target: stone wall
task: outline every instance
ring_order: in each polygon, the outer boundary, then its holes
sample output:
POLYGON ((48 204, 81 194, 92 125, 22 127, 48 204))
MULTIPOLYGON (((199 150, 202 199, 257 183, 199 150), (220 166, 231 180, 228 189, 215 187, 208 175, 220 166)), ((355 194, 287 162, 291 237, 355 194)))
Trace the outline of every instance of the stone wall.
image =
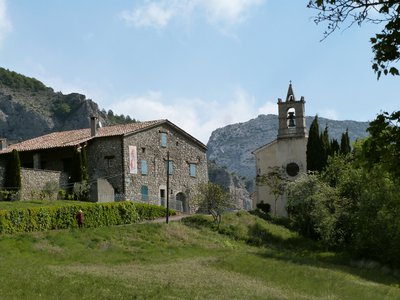
POLYGON ((20 199, 23 200, 41 199, 45 198, 50 199, 57 199, 57 193, 61 186, 66 186, 68 181, 67 175, 59 171, 55 171, 41 170, 21 168, 21 195, 20 199), (49 193, 45 193, 46 188, 53 191, 49 193), (50 185, 54 188, 49 189, 50 185))
MULTIPOLYGON (((108 137, 106 138, 97 138, 91 141, 90 142, 87 148, 88 172, 89 176, 89 181, 94 184, 98 178, 105 179, 112 185, 116 194, 120 194, 124 193, 123 186, 123 170, 122 147, 121 149, 122 141, 122 137, 108 137)), ((97 199, 90 199, 93 201, 97 201, 97 199)))
POLYGON ((92 184, 91 188, 91 192, 90 199, 94 199, 98 202, 113 202, 114 200, 114 189, 112 185, 105 179, 99 179, 101 178, 97 179, 95 183, 92 184))
POLYGON ((161 126, 125 137, 123 141, 123 151, 124 163, 123 165, 125 198, 129 200, 146 202, 158 205, 165 205, 167 177, 167 150, 173 165, 173 172, 169 177, 169 188, 170 192, 169 197, 173 208, 180 209, 187 212, 190 208, 190 197, 197 185, 208 181, 207 168, 207 162, 205 153, 205 149, 175 129, 166 124, 161 126), (130 174, 129 161, 129 146, 137 146, 137 161, 138 167, 137 174, 130 174), (162 132, 167 135, 167 147, 162 147, 160 141, 162 132), (196 176, 190 176, 189 169, 189 164, 196 164, 196 176), (147 161, 147 174, 143 174, 142 165, 142 161, 147 161), (143 187, 147 187, 148 193, 148 199, 142 197, 143 187))

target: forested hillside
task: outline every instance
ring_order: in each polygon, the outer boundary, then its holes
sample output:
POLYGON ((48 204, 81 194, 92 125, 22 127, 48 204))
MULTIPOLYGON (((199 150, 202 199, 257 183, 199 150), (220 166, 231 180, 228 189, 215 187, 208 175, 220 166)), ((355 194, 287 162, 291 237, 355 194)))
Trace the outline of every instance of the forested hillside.
POLYGON ((55 92, 52 88, 48 87, 37 79, 28 77, 0 67, 0 137, 5 138, 12 142, 24 140, 52 132, 65 130, 85 128, 89 127, 89 118, 91 114, 97 114, 102 124, 108 125, 135 121, 128 116, 120 115, 116 115, 111 111, 100 110, 97 104, 90 99, 86 99, 85 95, 74 93, 65 95, 60 92, 55 92))

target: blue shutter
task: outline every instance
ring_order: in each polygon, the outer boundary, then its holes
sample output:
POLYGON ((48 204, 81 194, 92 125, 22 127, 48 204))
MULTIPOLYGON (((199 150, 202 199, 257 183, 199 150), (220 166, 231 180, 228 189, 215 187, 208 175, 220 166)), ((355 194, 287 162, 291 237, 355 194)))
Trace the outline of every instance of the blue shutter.
POLYGON ((148 173, 147 161, 145 160, 141 160, 141 174, 143 175, 147 175, 148 173))
POLYGON ((161 133, 161 142, 160 140, 161 144, 161 147, 167 147, 167 134, 165 133, 161 133))
POLYGON ((142 187, 141 185, 141 198, 143 201, 147 201, 149 200, 148 193, 148 186, 143 185, 142 187))
POLYGON ((173 161, 169 161, 168 164, 168 175, 172 175, 173 173, 173 161))
POLYGON ((189 172, 191 177, 196 177, 197 169, 197 168, 196 164, 189 164, 189 172))

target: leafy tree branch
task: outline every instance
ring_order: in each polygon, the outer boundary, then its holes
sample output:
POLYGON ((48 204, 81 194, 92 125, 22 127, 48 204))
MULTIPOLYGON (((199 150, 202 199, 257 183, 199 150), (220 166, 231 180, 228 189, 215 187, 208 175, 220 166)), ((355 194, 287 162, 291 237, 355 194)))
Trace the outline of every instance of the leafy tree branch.
POLYGON ((399 71, 394 65, 399 62, 400 58, 400 0, 309 0, 308 7, 317 10, 317 14, 314 18, 315 24, 324 23, 328 23, 327 27, 324 33, 324 39, 344 25, 348 28, 356 24, 360 26, 365 22, 384 25, 383 30, 370 39, 374 55, 372 69, 376 72, 378 80, 382 74, 399 75, 399 71))

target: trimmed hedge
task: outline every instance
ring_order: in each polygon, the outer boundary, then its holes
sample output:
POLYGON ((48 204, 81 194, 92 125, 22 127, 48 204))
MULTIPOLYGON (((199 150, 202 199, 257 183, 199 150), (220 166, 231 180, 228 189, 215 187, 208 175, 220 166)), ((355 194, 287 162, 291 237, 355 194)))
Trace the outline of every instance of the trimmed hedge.
MULTIPOLYGON (((80 204, 68 206, 50 206, 14 209, 10 210, 0 210, 0 233, 11 233, 73 228, 78 227, 76 217, 79 210, 84 211, 84 227, 95 227, 115 225, 130 224, 146 220, 150 220, 166 216, 166 209, 160 206, 130 202, 112 202, 110 203, 94 203, 80 204)), ((176 211, 170 210, 170 215, 175 215, 176 211)))

